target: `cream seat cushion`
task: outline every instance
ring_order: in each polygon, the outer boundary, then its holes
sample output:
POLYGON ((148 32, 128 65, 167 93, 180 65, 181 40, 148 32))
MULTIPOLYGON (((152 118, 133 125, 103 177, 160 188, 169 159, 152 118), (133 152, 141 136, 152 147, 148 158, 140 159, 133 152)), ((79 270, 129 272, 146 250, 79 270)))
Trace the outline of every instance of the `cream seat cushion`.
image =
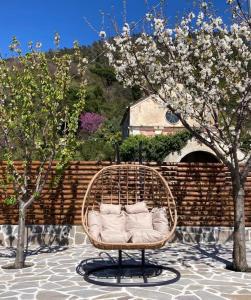
POLYGON ((126 231, 125 228, 125 215, 123 211, 122 213, 118 215, 116 214, 100 214, 101 218, 102 227, 102 231, 106 231, 107 230, 119 232, 126 231))
POLYGON ((131 236, 132 235, 128 232, 124 231, 120 232, 122 231, 106 230, 101 232, 101 239, 103 242, 110 243, 126 243, 130 240, 131 236))
POLYGON ((94 211, 89 211, 87 219, 89 230, 88 228, 89 233, 94 239, 99 240, 100 240, 100 233, 102 230, 102 224, 100 215, 101 214, 97 211, 92 210, 94 211))
POLYGON ((101 202, 100 209, 101 214, 114 214, 119 215, 121 212, 121 205, 110 204, 106 204, 102 203, 101 202))
POLYGON ((123 211, 120 215, 114 214, 100 214, 101 218, 102 227, 101 236, 101 241, 107 243, 127 243, 131 237, 131 234, 125 230, 125 224, 126 218, 124 213, 123 211))
POLYGON ((153 229, 152 218, 152 213, 146 212, 142 213, 130 214, 126 214, 126 231, 130 231, 140 229, 153 229))
POLYGON ((165 208, 153 208, 152 211, 152 217, 153 225, 153 229, 156 230, 161 233, 165 235, 166 233, 167 235, 169 231, 169 227, 168 220, 166 210, 165 208))
POLYGON ((143 213, 145 212, 146 213, 148 212, 148 208, 147 207, 146 202, 142 201, 131 205, 125 205, 125 209, 128 214, 132 214, 143 213))
POLYGON ((134 230, 130 232, 131 234, 131 242, 134 243, 151 243, 160 241, 163 239, 163 235, 159 232, 153 229, 147 229, 141 230, 137 229, 139 230, 134 230))

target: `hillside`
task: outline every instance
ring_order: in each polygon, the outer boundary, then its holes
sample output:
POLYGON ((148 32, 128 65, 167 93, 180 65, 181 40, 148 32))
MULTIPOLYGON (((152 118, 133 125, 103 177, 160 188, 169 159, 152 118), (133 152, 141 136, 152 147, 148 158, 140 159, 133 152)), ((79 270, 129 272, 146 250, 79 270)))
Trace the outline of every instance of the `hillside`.
MULTIPOLYGON (((109 67, 108 62, 104 54, 104 49, 101 42, 96 42, 89 46, 82 46, 81 49, 82 55, 88 59, 89 63, 87 74, 87 90, 85 112, 90 112, 102 115, 106 120, 100 130, 94 134, 85 136, 81 135, 82 145, 76 155, 75 159, 92 160, 114 160, 115 150, 115 143, 120 141, 120 123, 127 106, 139 99, 142 95, 140 91, 137 87, 129 88, 125 88, 117 81, 114 73, 111 67, 109 67)), ((73 85, 69 95, 69 101, 73 101, 77 97, 78 85, 77 75, 76 80, 73 85)), ((60 50, 61 55, 62 53, 72 54, 74 50, 65 48, 60 50)), ((73 75, 76 75, 76 67, 72 66, 73 75)), ((50 51, 46 54, 50 57, 54 53, 50 51)))
MULTIPOLYGON (((89 65, 87 72, 87 83, 88 81, 86 104, 85 110, 89 112, 93 112, 101 114, 111 121, 117 129, 124 112, 127 106, 140 98, 142 95, 138 88, 135 87, 131 89, 125 88, 117 81, 114 73, 111 67, 109 67, 108 62, 105 56, 103 46, 101 42, 95 42, 90 46, 82 46, 81 49, 82 55, 88 59, 89 65)), ((64 54, 65 53, 72 54, 74 50, 72 49, 65 48, 60 50, 60 53, 64 54)), ((75 97, 77 89, 78 83, 76 80, 76 85, 72 87, 71 97, 75 97)), ((48 51, 48 56, 52 55, 52 51, 48 51)), ((72 70, 75 71, 74 65, 72 70)))

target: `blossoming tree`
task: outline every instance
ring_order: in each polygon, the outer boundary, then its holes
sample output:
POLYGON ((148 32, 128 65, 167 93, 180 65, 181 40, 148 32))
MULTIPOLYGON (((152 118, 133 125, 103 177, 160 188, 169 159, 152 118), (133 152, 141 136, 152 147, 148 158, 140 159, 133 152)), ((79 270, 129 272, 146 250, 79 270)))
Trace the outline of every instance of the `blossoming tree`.
POLYGON ((96 132, 105 120, 105 117, 97 113, 85 112, 86 113, 82 113, 80 117, 80 123, 81 123, 80 127, 82 132, 87 134, 90 135, 96 132))
MULTIPOLYGON (((59 160, 55 170, 60 171, 71 157, 77 145, 76 135, 79 117, 83 109, 85 93, 85 84, 83 79, 80 87, 78 101, 72 102, 67 101, 67 95, 73 78, 71 72, 72 57, 68 55, 57 55, 56 51, 52 59, 48 59, 45 54, 38 49, 42 46, 38 43, 34 48, 30 43, 30 52, 23 56, 18 41, 14 38, 10 48, 16 53, 16 57, 11 61, 0 59, 0 136, 3 137, 0 147, 0 157, 6 161, 5 168, 5 182, 1 184, 0 189, 7 191, 12 187, 14 194, 1 193, 1 197, 6 204, 18 204, 19 213, 17 247, 16 257, 14 267, 19 268, 24 267, 25 258, 24 249, 25 223, 27 210, 34 201, 38 201, 52 168, 53 160, 59 160), (22 169, 18 168, 15 162, 17 158, 23 161, 22 169), (34 160, 39 161, 37 169, 32 171, 32 164, 34 160)), ((81 58, 79 46, 75 43, 75 54, 74 61, 78 61, 79 74, 80 78, 84 78, 86 60, 81 58)), ((55 43, 59 43, 59 35, 55 36, 55 43)))
POLYGON ((251 81, 250 77, 251 63, 250 41, 251 35, 250 24, 243 22, 229 26, 224 25, 221 18, 207 15, 202 10, 196 17, 192 12, 172 29, 168 28, 166 20, 149 14, 145 17, 150 26, 145 26, 146 31, 136 36, 131 35, 129 24, 124 24, 122 35, 117 37, 111 42, 106 42, 110 64, 115 68, 118 79, 126 86, 137 85, 151 93, 166 104, 167 108, 178 117, 184 126, 188 130, 201 142, 213 150, 217 156, 227 167, 230 172, 233 186, 234 218, 233 268, 238 271, 244 271, 248 269, 246 257, 245 232, 245 218, 244 207, 245 185, 251 166, 250 133, 251 105, 251 81), (187 121, 191 117, 197 125, 193 126, 187 121))

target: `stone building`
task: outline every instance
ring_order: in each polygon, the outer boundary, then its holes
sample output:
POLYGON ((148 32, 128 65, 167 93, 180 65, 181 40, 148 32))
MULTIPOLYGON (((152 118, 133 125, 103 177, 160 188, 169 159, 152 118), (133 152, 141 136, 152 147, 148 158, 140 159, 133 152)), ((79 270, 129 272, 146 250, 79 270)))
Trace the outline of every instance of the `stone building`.
MULTIPOLYGON (((142 134, 148 136, 152 136, 160 134, 168 135, 177 133, 179 131, 184 130, 184 127, 177 117, 168 110, 164 104, 156 100, 156 98, 151 95, 140 100, 128 107, 121 122, 122 135, 124 139, 131 135, 142 134)), ((211 149, 204 145, 199 143, 195 139, 191 139, 187 144, 179 153, 175 152, 168 155, 165 160, 167 162, 219 162, 214 153, 211 149)), ((194 120, 188 120, 191 124, 195 125, 194 120)))

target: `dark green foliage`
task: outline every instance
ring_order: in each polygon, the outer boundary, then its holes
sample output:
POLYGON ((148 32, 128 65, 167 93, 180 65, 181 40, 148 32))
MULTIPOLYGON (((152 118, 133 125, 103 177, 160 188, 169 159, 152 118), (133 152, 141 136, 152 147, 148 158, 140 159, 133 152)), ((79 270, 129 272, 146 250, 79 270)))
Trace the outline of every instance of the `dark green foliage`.
POLYGON ((17 202, 16 196, 9 196, 5 198, 3 202, 5 205, 12 206, 16 204, 17 202))
POLYGON ((134 100, 139 100, 142 96, 142 92, 138 86, 133 86, 132 89, 132 96, 134 100))
POLYGON ((192 137, 190 133, 186 131, 182 131, 174 135, 168 135, 170 136, 163 135, 159 135, 152 137, 148 137, 141 135, 131 136, 124 141, 120 148, 122 160, 127 161, 137 161, 139 158, 139 146, 140 140, 142 143, 142 155, 144 161, 154 161, 160 163, 164 160, 166 156, 172 152, 179 151, 185 146, 188 140, 192 137))
POLYGON ((101 64, 96 64, 96 65, 90 68, 90 71, 95 74, 101 77, 104 81, 105 85, 110 86, 114 83, 113 82, 117 81, 116 78, 114 71, 111 67, 105 66, 99 65, 101 64))
POLYGON ((119 127, 116 122, 112 117, 111 119, 107 119, 102 126, 97 132, 95 135, 95 137, 111 144, 114 147, 116 143, 121 144, 121 132, 119 127))
POLYGON ((77 152, 75 158, 77 160, 88 160, 86 161, 93 160, 106 160, 113 161, 114 159, 114 149, 111 143, 105 142, 104 140, 100 139, 90 139, 92 140, 87 140, 82 143, 77 152))
POLYGON ((139 143, 142 142, 143 147, 142 151, 143 157, 145 160, 146 156, 145 150, 148 149, 149 140, 152 139, 142 135, 134 135, 136 136, 131 136, 126 139, 122 144, 120 147, 120 153, 122 161, 138 161, 139 159, 139 143))
POLYGON ((105 100, 103 93, 103 91, 101 87, 97 85, 88 85, 86 93, 86 97, 85 110, 87 112, 93 112, 101 114, 103 113, 105 100))
POLYGON ((251 146, 251 133, 248 132, 244 134, 242 138, 241 150, 245 153, 246 153, 250 150, 251 146))
POLYGON ((182 131, 182 132, 172 135, 167 136, 165 135, 157 135, 150 139, 148 149, 147 156, 147 160, 151 161, 162 162, 168 154, 172 153, 173 152, 180 151, 186 144, 188 140, 192 137, 190 133, 186 131, 182 131))

